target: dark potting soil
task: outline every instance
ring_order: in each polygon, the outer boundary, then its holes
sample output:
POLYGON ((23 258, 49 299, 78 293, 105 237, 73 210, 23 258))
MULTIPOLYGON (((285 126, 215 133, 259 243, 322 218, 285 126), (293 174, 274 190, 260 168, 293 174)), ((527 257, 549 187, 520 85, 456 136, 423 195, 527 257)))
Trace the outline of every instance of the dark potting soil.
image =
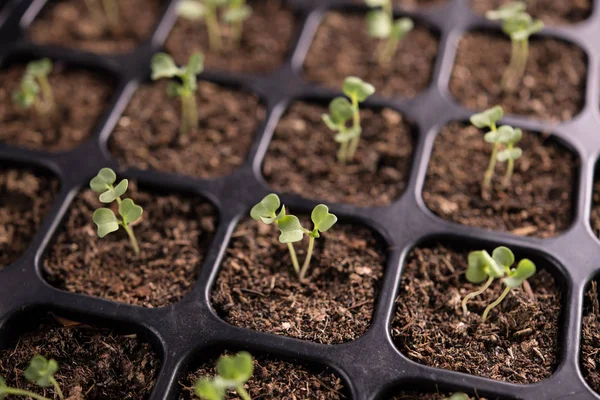
POLYGON ((502 183, 507 163, 498 163, 489 197, 482 198, 481 185, 484 173, 488 166, 493 146, 483 140, 483 131, 470 125, 454 122, 442 128, 440 135, 436 138, 424 188, 423 197, 428 208, 442 218, 462 224, 491 230, 504 231, 523 236, 550 237, 555 236, 568 228, 573 218, 573 195, 577 161, 572 153, 544 135, 525 132, 519 145, 523 150, 523 156, 516 162, 511 187, 504 190, 502 183))
MULTIPOLYGON (((527 11, 532 17, 541 19, 545 23, 549 25, 577 23, 586 19, 591 13, 593 4, 591 0, 575 0, 567 1, 545 0, 527 1, 527 11)), ((471 0, 471 7, 478 13, 483 15, 489 10, 494 10, 503 5, 511 2, 513 0, 471 0)))
POLYGON ((180 136, 181 106, 179 98, 169 97, 166 92, 167 80, 146 84, 139 87, 117 124, 109 142, 110 151, 120 161, 128 165, 142 169, 151 169, 204 178, 220 177, 231 173, 242 164, 258 127, 264 118, 265 112, 257 97, 244 91, 233 90, 203 81, 199 82, 196 96, 199 119, 199 128, 188 134, 188 143, 183 145, 179 141, 180 136))
POLYGON ((388 67, 381 67, 377 61, 376 49, 380 41, 372 38, 368 35, 364 14, 346 14, 331 12, 326 15, 319 28, 307 55, 304 65, 304 75, 308 79, 338 90, 347 76, 356 76, 374 85, 378 93, 387 96, 413 97, 427 87, 431 79, 432 72, 439 45, 438 40, 428 29, 418 24, 400 43, 395 57, 388 67))
MULTIPOLYGON (((58 0, 47 3, 28 29, 28 33, 33 42, 37 44, 48 44, 61 46, 99 53, 123 53, 133 49, 144 41, 150 38, 152 31, 160 18, 164 2, 160 0, 137 0, 117 1, 113 2, 118 5, 119 23, 118 27, 111 27, 103 12, 99 22, 86 5, 86 1, 78 0, 58 0)), ((95 1, 98 5, 102 7, 101 2, 95 1)))
POLYGON ((345 203, 361 206, 382 206, 389 205, 403 192, 408 178, 413 150, 413 139, 411 128, 402 115, 390 109, 376 110, 362 109, 361 114, 363 130, 360 143, 354 160, 342 166, 336 159, 340 143, 334 141, 335 132, 331 131, 322 120, 321 115, 328 112, 326 106, 301 102, 296 102, 290 107, 277 126, 264 161, 263 173, 270 186, 276 190, 295 194, 321 201, 345 203))
MULTIPOLYGON (((244 386, 253 399, 285 399, 330 400, 345 399, 343 381, 327 368, 321 368, 317 370, 310 370, 301 365, 259 356, 254 358, 254 370, 253 375, 244 386)), ((195 383, 200 377, 211 377, 215 375, 216 358, 204 363, 197 369, 186 376, 180 383, 183 389, 180 399, 185 400, 194 400, 197 398, 192 395, 195 383)), ((241 399, 231 390, 226 398, 236 400, 241 399)))
POLYGON ((131 182, 125 197, 131 198, 144 209, 144 214, 133 228, 141 249, 140 257, 136 257, 126 234, 122 229, 101 239, 96 236, 96 227, 92 220, 93 211, 102 206, 98 199, 98 194, 88 189, 80 193, 72 203, 61 229, 44 260, 46 277, 53 286, 69 291, 99 297, 130 304, 148 307, 161 307, 175 302, 192 289, 198 272, 215 230, 216 220, 214 207, 202 199, 173 195, 164 195, 138 190, 134 182, 131 182))
POLYGON ((592 208, 590 216, 590 223, 593 230, 596 236, 600 237, 600 181, 596 181, 594 184, 593 195, 593 201, 592 208))
POLYGON ((491 311, 486 322, 480 325, 480 320, 485 307, 500 296, 504 288, 501 282, 494 282, 486 292, 468 303, 470 314, 464 317, 461 307, 462 298, 481 287, 467 282, 464 276, 469 251, 479 249, 458 250, 438 245, 414 248, 409 254, 403 271, 400 293, 396 301, 397 308, 392 325, 392 334, 399 350, 414 361, 433 367, 457 371, 513 383, 535 383, 549 377, 558 365, 558 329, 561 307, 561 295, 551 274, 538 262, 538 272, 528 280, 533 293, 527 293, 524 287, 513 290, 502 303, 491 311))
POLYGON ((8 385, 29 390, 55 399, 53 389, 43 389, 26 381, 23 372, 33 356, 40 355, 57 361, 59 369, 55 376, 67 400, 145 399, 149 397, 155 383, 160 364, 159 358, 150 346, 135 335, 117 333, 108 329, 101 329, 85 325, 64 326, 47 316, 36 330, 24 334, 10 347, 0 351, 0 376, 4 377, 8 385))
POLYGON ((13 102, 13 93, 18 90, 25 70, 25 65, 21 64, 0 70, 0 142, 32 149, 50 151, 64 151, 73 149, 87 139, 91 134, 100 116, 105 110, 111 94, 111 80, 105 76, 78 69, 66 68, 64 64, 55 63, 52 71, 48 79, 53 91, 56 107, 54 113, 50 116, 43 117, 36 114, 33 109, 27 110, 22 109, 13 102))
POLYGON ((30 169, 19 169, 3 166, 0 170, 0 270, 13 262, 25 252, 42 221, 46 217, 59 186, 59 182, 54 178, 30 169))
POLYGON ((482 32, 473 32, 465 35, 459 42, 455 64, 450 83, 450 91, 465 107, 479 111, 497 105, 503 106, 505 113, 520 115, 558 122, 572 119, 582 108, 584 101, 587 63, 585 53, 574 45, 554 39, 533 38, 530 42, 530 52, 525 76, 515 92, 507 93, 502 88, 502 76, 509 63, 511 48, 510 40, 498 33, 482 32))
POLYGON ((203 21, 191 21, 180 17, 175 24, 165 44, 166 51, 180 64, 186 64, 190 55, 194 52, 202 52, 205 56, 205 68, 219 70, 250 73, 267 73, 273 71, 283 64, 288 54, 295 29, 295 18, 292 12, 284 6, 284 2, 280 0, 249 1, 253 14, 244 22, 241 42, 239 46, 231 46, 232 41, 226 25, 222 24, 222 31, 225 37, 224 44, 222 51, 210 50, 207 30, 203 21))
MULTIPOLYGON (((211 297, 212 304, 218 314, 228 322, 236 326, 327 344, 347 342, 357 339, 368 329, 372 316, 385 261, 385 250, 381 241, 372 231, 362 226, 339 223, 316 240, 307 282, 300 283, 294 271, 287 247, 277 241, 278 233, 276 227, 257 222, 248 218, 243 220, 237 227, 228 248, 211 297)), ((303 264, 308 238, 295 245, 299 261, 303 264)), ((302 222, 304 227, 312 226, 305 217, 302 222)))
POLYGON ((587 382, 595 391, 600 393, 600 356, 598 350, 600 347, 600 307, 597 282, 593 281, 590 287, 586 293, 584 305, 584 313, 582 327, 581 364, 584 376, 587 382))

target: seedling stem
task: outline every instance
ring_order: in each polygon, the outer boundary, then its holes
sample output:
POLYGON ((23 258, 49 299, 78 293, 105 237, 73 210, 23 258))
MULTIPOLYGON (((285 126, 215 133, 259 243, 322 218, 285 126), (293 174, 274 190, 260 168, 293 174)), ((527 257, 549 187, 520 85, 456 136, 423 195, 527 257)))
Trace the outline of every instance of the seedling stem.
MULTIPOLYGON (((48 398, 37 394, 30 391, 9 387, 7 387, 2 389, 0 393, 8 395, 22 396, 26 397, 30 397, 36 400, 52 400, 48 398)), ((63 396, 58 396, 63 400, 64 398, 63 396)))
MULTIPOLYGON (((497 156, 499 149, 499 142, 495 142, 493 146, 492 152, 489 164, 487 170, 485 171, 484 178, 482 185, 482 191, 487 192, 491 185, 491 181, 494 174, 497 160, 497 156)), ((497 132, 497 127, 495 122, 490 125, 490 132, 497 132)))
POLYGON ((472 292, 466 295, 462 301, 462 306, 463 314, 468 314, 467 302, 471 299, 476 297, 484 293, 494 280, 494 277, 490 276, 484 285, 478 290, 474 292, 472 292))
POLYGON ((485 322, 487 318, 490 311, 495 307, 500 304, 503 300, 510 292, 512 288, 507 286, 499 298, 487 306, 481 318, 481 322, 485 322))

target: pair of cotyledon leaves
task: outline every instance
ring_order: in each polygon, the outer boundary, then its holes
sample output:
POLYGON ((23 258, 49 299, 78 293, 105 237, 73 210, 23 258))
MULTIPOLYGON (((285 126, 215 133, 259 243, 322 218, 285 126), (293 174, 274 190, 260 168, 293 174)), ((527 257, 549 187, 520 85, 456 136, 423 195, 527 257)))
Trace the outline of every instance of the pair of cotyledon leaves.
POLYGON ((153 56, 151 63, 151 80, 157 80, 163 78, 178 78, 181 82, 171 81, 167 87, 167 91, 168 95, 173 97, 178 96, 190 96, 197 90, 197 75, 203 71, 204 67, 204 56, 200 53, 193 53, 190 57, 186 66, 178 67, 172 57, 166 53, 158 53, 153 56))
POLYGON ((502 278, 505 285, 511 289, 519 286, 527 279, 535 274, 536 270, 535 264, 530 259, 522 259, 518 264, 516 269, 510 269, 516 260, 512 251, 506 247, 501 246, 494 249, 491 256, 484 250, 471 252, 468 257, 468 268, 466 272, 466 277, 469 282, 474 283, 481 283, 489 277, 498 278, 502 278))
MULTIPOLYGON (((368 34, 372 37, 383 39, 390 37, 400 41, 406 34, 414 28, 414 22, 409 18, 403 18, 393 21, 387 13, 382 10, 372 10, 367 15, 367 22, 368 34)), ((365 0, 365 3, 370 7, 383 7, 392 0, 365 0)))
MULTIPOLYGON (((497 143, 511 146, 519 142, 522 138, 522 130, 518 128, 514 128, 508 125, 503 125, 498 128, 491 131, 485 134, 484 140, 489 143, 497 143)), ((503 110, 501 106, 496 106, 474 115, 470 118, 470 122, 477 128, 492 128, 503 116, 503 110)), ((522 156, 522 149, 518 148, 508 148, 501 151, 497 154, 497 160, 503 162, 510 160, 516 160, 522 156)))
POLYGON ((13 100, 21 107, 28 108, 34 103, 37 96, 40 91, 40 86, 35 80, 49 75, 52 70, 52 62, 49 58, 44 58, 39 60, 29 62, 27 66, 19 88, 20 89, 13 93, 13 100))
POLYGON ((541 20, 533 20, 531 16, 525 12, 526 4, 523 2, 518 1, 509 3, 496 10, 486 12, 486 17, 491 20, 498 20, 503 22, 502 30, 514 40, 519 41, 528 39, 532 35, 540 31, 545 27, 541 20))
MULTIPOLYGON (((52 385, 51 379, 58 370, 58 365, 56 361, 51 359, 49 360, 40 355, 37 355, 32 358, 29 365, 24 371, 24 375, 27 380, 36 384, 41 387, 47 387, 52 385)), ((7 387, 6 381, 0 376, 0 399, 4 399, 8 394, 4 391, 7 387)))
POLYGON ((223 400, 227 389, 236 389, 239 385, 243 385, 252 376, 254 367, 252 356, 246 352, 241 352, 235 355, 220 357, 217 363, 217 375, 214 379, 207 378, 203 378, 197 381, 195 388, 195 392, 200 398, 208 400, 223 400))
POLYGON ((251 7, 245 4, 245 0, 205 0, 201 2, 198 0, 182 0, 178 6, 178 14, 186 19, 195 20, 199 20, 203 19, 209 10, 213 10, 218 7, 226 6, 227 8, 223 14, 223 20, 227 23, 233 23, 242 21, 246 19, 251 15, 252 11, 251 7))

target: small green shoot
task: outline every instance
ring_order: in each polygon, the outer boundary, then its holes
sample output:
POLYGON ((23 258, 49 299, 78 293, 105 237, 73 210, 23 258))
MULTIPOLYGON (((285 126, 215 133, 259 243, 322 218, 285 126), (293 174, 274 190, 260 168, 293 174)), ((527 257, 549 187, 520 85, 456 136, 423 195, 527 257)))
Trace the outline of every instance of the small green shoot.
POLYGON ((121 198, 127 190, 128 186, 128 180, 124 179, 114 186, 117 178, 115 172, 109 168, 103 168, 98 173, 90 182, 90 186, 93 191, 100 194, 99 199, 102 203, 109 204, 115 201, 118 207, 118 212, 121 218, 119 221, 112 210, 108 208, 100 208, 95 211, 93 215, 93 220, 97 227, 97 233, 100 238, 104 238, 107 234, 117 231, 121 226, 127 234, 136 256, 140 255, 140 248, 131 225, 139 219, 143 213, 143 209, 128 198, 122 200, 121 198))
POLYGON ((181 67, 177 67, 172 57, 165 53, 158 53, 152 57, 151 65, 152 73, 151 77, 153 81, 164 78, 176 78, 170 81, 167 90, 168 95, 172 97, 180 97, 181 104, 180 142, 183 144, 187 141, 189 132, 198 128, 198 113, 195 94, 197 87, 197 75, 203 71, 204 61, 204 56, 200 53, 195 53, 190 56, 187 66, 181 67))
MULTIPOLYGON (((52 359, 48 360, 44 357, 40 355, 36 355, 31 360, 29 366, 24 370, 24 375, 27 380, 43 388, 52 386, 56 395, 62 400, 65 399, 58 383, 54 377, 54 375, 58 370, 58 365, 56 361, 52 359)), ((0 400, 4 399, 10 395, 27 397, 37 400, 50 400, 50 399, 27 390, 20 389, 7 386, 3 377, 0 377, 0 400)))
POLYGON ((466 295, 462 301, 462 308, 464 315, 468 314, 467 304, 469 300, 480 295, 486 291, 494 280, 501 278, 506 288, 498 299, 487 306, 481 318, 481 322, 485 322, 490 311, 499 304, 501 303, 511 290, 521 286, 523 282, 535 274, 536 270, 535 264, 528 259, 522 259, 518 264, 516 268, 511 268, 515 261, 514 253, 507 247, 501 246, 493 250, 491 257, 486 250, 471 252, 468 257, 468 267, 466 273, 466 280, 475 284, 485 282, 480 289, 466 295))
POLYGON ((371 37, 384 40, 378 47, 377 56, 379 63, 384 66, 389 65, 397 52, 397 49, 400 42, 414 27, 413 21, 409 18, 402 18, 394 20, 392 0, 364 0, 369 7, 378 8, 369 12, 366 17, 368 33, 371 37))
POLYGON ((13 100, 16 104, 25 109, 33 108, 36 113, 42 116, 50 114, 55 108, 53 92, 48 80, 48 76, 52 70, 52 62, 49 58, 44 58, 39 60, 29 62, 26 67, 19 89, 13 93, 13 100))
POLYGON ((329 105, 329 114, 323 114, 322 118, 328 128, 337 133, 334 139, 341 145, 337 155, 338 161, 343 164, 353 159, 359 144, 360 138, 362 131, 359 104, 375 93, 375 89, 371 84, 367 83, 356 77, 347 77, 344 81, 342 89, 344 93, 350 100, 344 97, 338 97, 332 100, 329 105), (347 124, 351 118, 353 123, 348 128, 347 124))
POLYGON ((502 82, 503 87, 508 91, 513 91, 517 88, 525 73, 529 52, 529 37, 534 34, 540 31, 544 28, 544 23, 540 20, 534 20, 529 14, 525 12, 526 4, 520 1, 515 1, 502 6, 496 10, 487 12, 486 17, 491 20, 498 20, 503 22, 502 29, 511 39, 511 58, 510 63, 504 74, 502 82))
POLYGON ((119 9, 117 0, 85 0, 85 3, 91 16, 99 25, 104 25, 106 22, 110 28, 114 30, 119 26, 119 9))
POLYGON ((217 362, 217 375, 213 378, 202 377, 196 382, 195 389, 195 393, 200 399, 207 400, 224 400, 226 396, 227 390, 235 390, 242 400, 251 400, 249 393, 245 390, 244 385, 252 376, 254 367, 252 356, 247 352, 240 352, 235 355, 225 356, 221 356, 217 362))
POLYGON ((251 217, 255 220, 259 220, 266 224, 270 224, 275 223, 280 231, 279 242, 287 245, 292 261, 293 267, 300 281, 304 281, 312 257, 315 239, 320 237, 321 233, 325 232, 331 228, 337 221, 337 217, 331 213, 326 205, 320 204, 315 207, 311 214, 311 219, 313 223, 313 230, 304 229, 296 216, 286 214, 285 206, 281 206, 279 197, 275 194, 269 194, 253 207, 250 213, 251 217), (309 236, 309 243, 305 260, 301 268, 293 244, 302 240, 305 234, 309 236), (279 213, 276 212, 280 209, 279 213))
POLYGON ((444 399, 447 400, 470 400, 470 397, 466 394, 462 392, 457 392, 446 398, 444 399))

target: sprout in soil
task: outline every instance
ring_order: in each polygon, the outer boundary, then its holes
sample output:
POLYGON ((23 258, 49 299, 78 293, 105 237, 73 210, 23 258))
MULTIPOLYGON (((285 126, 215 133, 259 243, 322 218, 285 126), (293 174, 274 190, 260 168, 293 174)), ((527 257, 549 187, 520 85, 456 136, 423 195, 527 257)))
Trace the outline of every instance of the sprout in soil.
POLYGON ((196 21, 201 20, 205 21, 209 42, 210 49, 214 51, 221 51, 223 48, 223 31, 221 23, 229 25, 233 44, 237 48, 241 40, 244 21, 251 15, 252 11, 251 7, 246 4, 246 0, 183 0, 179 3, 178 10, 179 15, 187 19, 196 21), (221 15, 221 21, 218 19, 221 15))
POLYGON ((190 57, 187 66, 177 67, 172 57, 165 53, 158 53, 153 56, 151 63, 152 73, 151 77, 153 81, 163 78, 176 78, 170 81, 167 90, 168 95, 172 97, 180 96, 181 102, 180 143, 186 143, 188 133, 198 127, 198 114, 195 95, 197 88, 197 74, 203 71, 204 56, 200 53, 193 53, 190 57))
POLYGON ((537 20, 533 20, 531 16, 525 12, 526 3, 518 1, 509 3, 496 10, 487 12, 486 17, 491 20, 499 20, 503 23, 502 28, 504 32, 510 37, 512 46, 510 63, 504 74, 502 82, 504 88, 509 91, 514 91, 518 86, 521 81, 526 69, 529 52, 529 37, 535 33, 541 31, 544 27, 543 21, 537 20))
POLYGON ((214 378, 200 378, 195 385, 195 393, 200 399, 209 400, 224 400, 228 390, 235 390, 242 400, 251 400, 250 396, 244 387, 244 383, 246 383, 253 374, 253 360, 251 355, 247 352, 240 352, 235 355, 226 356, 222 356, 218 359, 216 368, 217 374, 214 378))
POLYGON ((468 267, 466 273, 466 279, 470 282, 476 284, 486 281, 481 288, 474 292, 467 294, 462 301, 462 309, 464 314, 468 315, 467 302, 471 299, 480 295, 486 291, 494 280, 501 278, 506 288, 497 300, 488 305, 481 318, 481 322, 485 322, 490 311, 499 304, 501 303, 511 290, 520 286, 529 278, 535 274, 536 270, 535 264, 530 259, 522 259, 518 264, 516 268, 511 268, 515 261, 514 253, 506 247, 501 246, 494 249, 491 256, 484 250, 471 252, 468 257, 468 267))
POLYGON ((399 43, 414 26, 413 21, 409 18, 401 18, 394 21, 392 0, 364 0, 369 7, 378 8, 367 13, 367 22, 368 32, 371 37, 385 40, 378 47, 378 60, 381 65, 388 65, 396 54, 399 43))
POLYGON ((444 399, 447 400, 470 400, 470 397, 466 394, 462 392, 457 392, 446 398, 444 399))
POLYGON ((54 99, 53 92, 48 80, 48 76, 52 70, 52 62, 49 58, 45 58, 38 60, 29 62, 26 67, 25 72, 21 81, 19 90, 13 92, 13 99, 16 104, 25 109, 33 108, 38 115, 47 115, 53 111, 54 107, 54 99))
POLYGON ((343 92, 350 100, 344 97, 338 97, 332 100, 329 106, 329 114, 323 114, 322 118, 325 123, 332 131, 336 132, 335 141, 341 144, 337 157, 340 163, 344 163, 353 159, 359 143, 362 130, 360 118, 360 114, 359 103, 363 102, 376 91, 371 84, 367 83, 356 77, 349 77, 344 80, 343 87, 343 92), (346 125, 351 118, 352 120, 351 126, 346 125))
POLYGON ((137 257, 140 253, 139 246, 131 225, 141 217, 143 209, 128 198, 122 200, 121 198, 125 193, 128 187, 128 180, 124 179, 114 187, 117 178, 115 172, 109 168, 103 168, 98 173, 90 182, 91 189, 100 194, 99 199, 102 203, 108 204, 116 202, 121 220, 117 218, 112 210, 108 208, 100 208, 95 211, 93 215, 93 220, 97 227, 97 233, 100 238, 103 238, 110 233, 117 231, 121 226, 127 234, 137 257))
POLYGON ((319 238, 321 233, 330 229, 337 221, 337 217, 329 212, 327 205, 320 204, 315 207, 311 214, 311 219, 314 225, 312 230, 308 230, 303 228, 298 218, 293 215, 286 215, 285 207, 281 205, 279 197, 275 194, 269 194, 253 207, 250 214, 254 220, 259 220, 266 224, 270 224, 275 223, 280 231, 279 242, 287 245, 292 261, 293 267, 301 282, 304 280, 309 267, 313 251, 315 238, 319 238), (293 243, 301 241, 306 233, 309 238, 309 243, 305 260, 301 268, 299 264, 293 243), (281 211, 276 212, 281 206, 281 211))
POLYGON ((119 11, 118 4, 117 0, 84 0, 90 14, 97 24, 104 25, 105 21, 107 22, 109 27, 113 29, 117 28, 119 24, 119 11))
MULTIPOLYGON (((24 375, 27 380, 43 388, 53 386, 54 392, 61 400, 64 400, 64 396, 57 381, 54 376, 58 369, 58 365, 56 361, 52 359, 48 360, 44 357, 40 355, 36 355, 31 360, 29 366, 24 370, 24 375)), ((0 377, 0 399, 4 399, 8 395, 22 396, 35 399, 36 400, 50 400, 50 399, 27 390, 20 389, 7 386, 4 378, 0 377)))

